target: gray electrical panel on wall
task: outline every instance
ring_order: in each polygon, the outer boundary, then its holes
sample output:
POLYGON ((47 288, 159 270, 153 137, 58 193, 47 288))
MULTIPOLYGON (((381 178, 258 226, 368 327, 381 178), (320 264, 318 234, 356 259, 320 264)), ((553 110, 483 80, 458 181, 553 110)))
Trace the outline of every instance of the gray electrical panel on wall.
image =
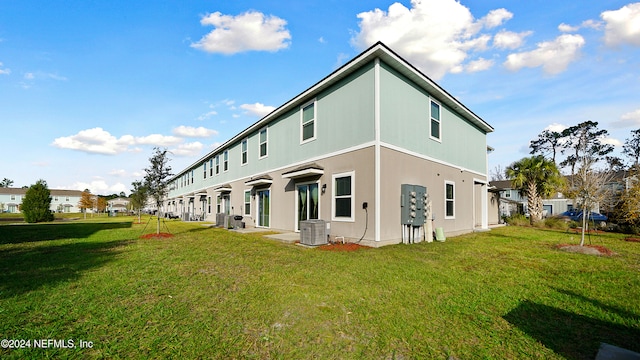
POLYGON ((424 186, 407 184, 401 184, 401 220, 403 225, 421 226, 427 221, 425 209, 427 189, 424 186))

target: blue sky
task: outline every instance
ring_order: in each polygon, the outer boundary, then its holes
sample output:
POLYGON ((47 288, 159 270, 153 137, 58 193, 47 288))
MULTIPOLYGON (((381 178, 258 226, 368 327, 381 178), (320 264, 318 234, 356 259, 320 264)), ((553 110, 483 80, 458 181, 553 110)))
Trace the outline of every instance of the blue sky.
POLYGON ((0 157, 0 178, 10 178, 18 188, 45 178, 51 188, 89 190, 96 194, 129 193, 132 180, 141 179, 154 146, 166 147, 173 152, 171 167, 178 172, 348 61, 379 39, 424 72, 496 129, 487 139, 495 151, 489 157, 489 169, 506 166, 528 154, 528 143, 546 128, 559 129, 588 120, 598 121, 611 135, 605 141, 620 147, 632 130, 640 128, 640 2, 619 1, 441 0, 407 1, 181 1, 22 1, 4 0, 0 2, 0 122, 3 136, 0 157))

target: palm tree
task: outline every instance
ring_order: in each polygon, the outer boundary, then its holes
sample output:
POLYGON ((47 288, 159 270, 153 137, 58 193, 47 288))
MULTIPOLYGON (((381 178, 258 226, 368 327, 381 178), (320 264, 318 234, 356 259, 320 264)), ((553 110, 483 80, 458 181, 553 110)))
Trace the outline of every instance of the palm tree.
POLYGON ((542 218, 542 199, 548 197, 560 187, 564 179, 560 173, 555 163, 541 155, 524 158, 508 166, 505 172, 507 176, 511 181, 514 188, 519 190, 521 194, 527 197, 529 214, 530 214, 530 223, 533 224, 542 218))

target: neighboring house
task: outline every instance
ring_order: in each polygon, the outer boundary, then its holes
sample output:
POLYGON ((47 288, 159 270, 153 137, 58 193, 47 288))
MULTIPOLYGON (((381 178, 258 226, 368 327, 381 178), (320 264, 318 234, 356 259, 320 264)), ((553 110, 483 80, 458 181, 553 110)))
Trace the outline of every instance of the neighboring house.
MULTIPOLYGON (((528 210, 527 197, 520 194, 519 190, 513 188, 510 180, 505 180, 501 181, 493 181, 489 183, 493 191, 499 192, 500 216, 510 216, 514 214, 528 214, 528 210)), ((551 197, 542 201, 543 205, 543 217, 555 216, 578 207, 575 200, 567 198, 559 191, 551 197)), ((610 183, 603 185, 610 188, 615 192, 620 191, 624 189, 624 177, 618 178, 616 174, 610 183)), ((597 205, 592 211, 599 212, 601 207, 597 205)))
MULTIPOLYGON (((50 192, 52 200, 50 209, 55 212, 62 213, 72 213, 79 212, 78 203, 81 197, 82 191, 72 190, 62 190, 50 189, 50 192)), ((28 189, 18 188, 0 188, 0 212, 16 213, 20 213, 20 206, 28 189)))
POLYGON ((401 216, 401 189, 403 184, 424 186, 432 204, 433 228, 441 227, 448 236, 488 228, 487 135, 493 128, 429 78, 383 44, 378 42, 352 60, 171 178, 169 195, 161 210, 181 214, 192 214, 214 222, 217 214, 241 215, 247 226, 299 232, 300 220, 322 219, 329 223, 331 236, 340 236, 372 246, 400 243, 404 231, 401 216))
POLYGON ((129 209, 130 199, 128 198, 119 197, 107 201, 107 211, 111 212, 115 212, 126 213, 129 209))

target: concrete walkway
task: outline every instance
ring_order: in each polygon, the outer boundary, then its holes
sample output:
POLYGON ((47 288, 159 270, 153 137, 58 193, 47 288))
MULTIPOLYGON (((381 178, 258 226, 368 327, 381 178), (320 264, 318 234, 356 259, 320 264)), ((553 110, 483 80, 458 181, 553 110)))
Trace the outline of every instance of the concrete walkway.
MULTIPOLYGON (((280 233, 267 235, 264 236, 267 238, 280 241, 286 243, 294 243, 300 240, 300 234, 293 232, 284 232, 280 233)), ((273 232, 274 230, 262 228, 242 228, 238 229, 234 229, 230 230, 236 232, 246 234, 252 233, 269 232, 273 232)))

